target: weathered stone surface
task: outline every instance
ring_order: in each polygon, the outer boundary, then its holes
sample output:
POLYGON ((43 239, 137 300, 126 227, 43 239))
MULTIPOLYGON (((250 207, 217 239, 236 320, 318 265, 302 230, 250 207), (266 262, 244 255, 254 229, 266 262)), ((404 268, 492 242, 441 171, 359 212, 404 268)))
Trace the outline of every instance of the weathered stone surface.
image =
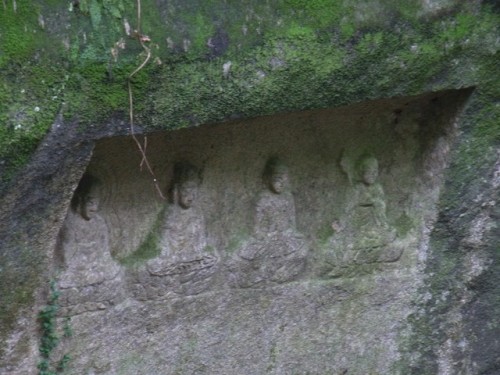
POLYGON ((348 176, 350 182, 355 181, 346 209, 342 216, 331 223, 333 233, 326 242, 322 250, 325 254, 325 258, 322 272, 331 277, 338 277, 357 265, 367 264, 379 262, 393 262, 399 259, 404 248, 400 241, 396 241, 396 229, 390 226, 387 220, 386 211, 385 195, 382 187, 377 181, 379 170, 378 161, 372 156, 363 156, 359 162, 358 172, 357 176, 353 176, 352 161, 346 160, 344 155, 341 164, 348 176))
POLYGON ((89 0, 73 1, 5 1, 0 6, 0 195, 0 373, 27 374, 51 370, 70 373, 277 374, 494 374, 500 371, 499 319, 500 313, 498 208, 499 190, 499 12, 493 1, 322 1, 281 0, 273 2, 89 0), (98 209, 93 218, 71 204, 85 174, 100 180, 98 209), (278 158, 287 169, 283 191, 268 183, 266 164, 278 158), (145 160, 130 137, 130 121, 122 121, 130 110, 136 123, 134 129, 147 154, 155 178, 146 172, 145 160), (175 170, 195 170, 200 180, 192 184, 175 170), (137 6, 142 3, 141 20, 137 20, 137 6), (201 128, 173 130, 196 125, 201 128))
POLYGON ((163 200, 147 174, 139 173, 140 155, 125 152, 134 145, 130 137, 109 138, 98 142, 86 172, 72 200, 55 249, 54 265, 59 265, 58 284, 61 294, 58 324, 60 328, 69 320, 74 335, 63 340, 51 356, 55 364, 70 352, 72 358, 68 368, 77 373, 164 373, 279 374, 302 373, 403 373, 396 366, 404 357, 404 342, 412 331, 407 320, 413 312, 419 289, 425 284, 423 271, 429 239, 428 229, 434 225, 437 199, 450 145, 456 134, 454 123, 464 92, 450 92, 331 110, 313 111, 148 136, 149 161, 158 171, 163 200), (403 141, 405 145, 425 145, 419 156, 416 149, 398 153, 403 141), (396 125, 392 113, 404 102, 405 107, 396 125), (417 123, 411 115, 418 108, 424 109, 417 123), (412 129, 402 136, 402 128, 412 129))
POLYGON ((295 206, 293 196, 289 189, 289 179, 287 167, 274 157, 267 162, 263 176, 264 190, 260 193, 257 201, 253 236, 245 240, 235 252, 235 256, 227 263, 230 274, 230 283, 238 287, 256 287, 291 281, 298 277, 304 270, 309 249, 304 236, 296 230, 295 206))

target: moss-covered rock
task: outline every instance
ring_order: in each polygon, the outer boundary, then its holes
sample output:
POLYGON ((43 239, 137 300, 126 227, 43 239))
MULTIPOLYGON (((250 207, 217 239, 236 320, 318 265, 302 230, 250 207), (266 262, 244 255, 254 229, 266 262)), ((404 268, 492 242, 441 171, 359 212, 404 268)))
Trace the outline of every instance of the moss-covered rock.
MULTIPOLYGON (((481 81, 481 70, 491 71, 498 47, 498 15, 491 7, 451 2, 429 6, 382 0, 376 7, 362 2, 321 1, 307 2, 283 0, 272 5, 251 2, 241 5, 216 2, 165 3, 142 2, 140 24, 137 20, 135 1, 119 0, 102 3, 97 0, 87 0, 70 3, 56 1, 34 6, 20 2, 15 10, 8 4, 1 16, 3 43, 0 64, 8 74, 0 90, 3 127, 1 136, 4 184, 18 167, 22 166, 50 126, 57 112, 62 110, 67 118, 78 117, 84 126, 104 122, 111 114, 122 113, 125 119, 129 112, 128 77, 147 57, 136 37, 147 35, 151 57, 147 66, 133 77, 134 111, 142 125, 152 128, 175 128, 239 117, 248 117, 285 111, 335 106, 373 98, 412 94, 445 88, 474 86, 481 81)), ((487 73, 490 81, 496 75, 487 73)))
MULTIPOLYGON (((127 132, 130 112, 130 92, 133 100, 133 112, 138 132, 171 129, 299 110, 334 107, 372 99, 414 95, 426 92, 462 88, 475 88, 466 109, 458 121, 462 134, 453 151, 445 188, 441 196, 439 221, 430 241, 427 283, 421 295, 430 295, 420 306, 422 314, 415 314, 411 322, 414 332, 408 343, 408 357, 401 360, 402 368, 414 367, 413 373, 435 373, 440 370, 438 357, 430 353, 444 344, 450 332, 449 313, 456 307, 471 319, 464 324, 479 337, 487 335, 476 326, 479 317, 477 300, 468 300, 460 305, 461 298, 478 287, 478 300, 487 304, 486 317, 493 319, 500 314, 500 305, 493 297, 499 288, 489 281, 468 284, 464 280, 464 260, 470 250, 461 241, 477 215, 486 209, 491 219, 499 216, 487 202, 494 201, 495 169, 500 138, 500 120, 499 7, 494 1, 467 2, 455 0, 418 1, 380 0, 375 2, 330 0, 228 1, 211 0, 173 1, 142 0, 139 20, 136 0, 27 1, 17 0, 0 3, 0 194, 12 203, 11 195, 24 183, 26 167, 37 162, 31 159, 37 149, 43 152, 43 138, 55 132, 72 133, 71 141, 54 151, 70 156, 70 147, 93 138, 127 132), (416 350, 423 355, 416 360, 410 354, 416 350), (444 291, 455 296, 441 300, 444 291), (55 121, 59 113, 63 120, 55 121)), ((0 263, 0 295, 5 296, 0 307, 1 337, 7 337, 21 308, 30 305, 40 279, 48 279, 48 272, 43 268, 50 250, 39 244, 43 235, 28 233, 29 225, 12 221, 3 224, 0 263)), ((28 217, 31 209, 55 204, 19 193, 18 201, 28 202, 18 215, 28 217)), ((494 259, 498 259, 498 235, 489 231, 482 249, 494 259)), ((71 194, 80 172, 74 169, 70 181, 59 184, 69 190, 53 197, 71 194)), ((483 360, 481 371, 494 371, 499 365, 483 360)), ((89 155, 87 150, 74 158, 84 166, 89 155)), ((31 226, 33 233, 42 232, 41 226, 31 226)), ((405 231, 408 223, 401 221, 401 231, 405 231)), ((56 217, 61 217, 64 208, 58 208, 56 217)), ((494 280, 494 266, 487 279, 494 280)), ((330 228, 326 227, 324 237, 328 237, 330 228)), ((44 181, 50 181, 52 174, 47 174, 44 181)))

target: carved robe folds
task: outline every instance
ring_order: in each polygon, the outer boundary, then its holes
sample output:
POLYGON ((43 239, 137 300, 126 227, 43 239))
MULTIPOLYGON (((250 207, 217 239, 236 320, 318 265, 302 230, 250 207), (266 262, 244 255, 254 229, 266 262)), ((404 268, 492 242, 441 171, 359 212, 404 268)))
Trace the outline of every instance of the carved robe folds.
POLYGON ((124 298, 122 270, 119 264, 112 259, 110 252, 108 233, 108 229, 104 220, 97 212, 88 221, 79 214, 70 209, 60 235, 60 244, 65 268, 58 278, 58 285, 61 295, 59 300, 64 312, 71 315, 83 312, 103 309, 120 301, 124 298))
POLYGON ((202 214, 196 208, 184 209, 177 206, 171 206, 167 214, 162 228, 160 244, 161 254, 158 258, 153 259, 147 263, 148 272, 154 277, 164 278, 164 286, 178 294, 190 295, 200 293, 209 288, 217 268, 218 260, 215 250, 207 245, 204 220, 202 214))
POLYGON ((295 208, 293 195, 287 190, 288 178, 287 172, 284 166, 271 164, 268 181, 269 188, 261 192, 256 207, 254 233, 252 237, 245 241, 228 265, 232 285, 239 287, 256 287, 290 281, 298 277, 304 268, 308 249, 305 239, 296 229, 295 218, 295 208))

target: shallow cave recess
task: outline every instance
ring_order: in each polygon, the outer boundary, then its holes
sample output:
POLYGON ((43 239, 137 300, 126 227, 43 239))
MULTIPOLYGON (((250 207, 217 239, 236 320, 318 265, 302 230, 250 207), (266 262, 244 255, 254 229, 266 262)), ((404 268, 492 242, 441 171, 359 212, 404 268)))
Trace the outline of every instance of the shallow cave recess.
POLYGON ((429 93, 413 97, 382 99, 342 107, 283 114, 148 134, 147 156, 165 199, 160 196, 148 171, 139 169, 142 157, 130 135, 97 140, 92 157, 71 204, 56 247, 55 268, 63 288, 64 312, 72 317, 74 336, 64 349, 76 353, 75 370, 92 368, 109 374, 124 368, 130 373, 195 373, 259 373, 325 373, 390 373, 390 359, 398 349, 398 343, 422 278, 429 232, 434 224, 440 191, 458 131, 458 118, 472 90, 464 89, 429 93), (84 212, 77 210, 88 181, 98 181, 97 202, 90 202, 84 212), (176 183, 196 179, 196 195, 180 198, 176 183), (94 358, 77 354, 88 346, 107 348, 119 341, 111 356, 94 350, 94 358), (88 244, 89 256, 72 265, 75 244, 88 244), (285 187, 269 182, 278 171, 286 176, 285 187), (91 228, 86 214, 98 214, 91 228), (79 274, 85 280, 79 287, 74 279, 79 274), (86 270, 94 260, 99 266, 86 270), (93 258, 101 250, 102 261, 93 258), (170 245, 172 260, 164 247, 170 245), (87 333, 99 325, 99 332, 87 333), (228 353, 223 360, 218 353, 228 353))
MULTIPOLYGON (((207 222, 207 232, 211 233, 219 249, 226 247, 233 235, 251 228, 256 195, 261 187, 263 168, 269 158, 278 157, 288 166, 291 186, 295 201, 298 228, 312 237, 324 227, 324 220, 339 214, 342 209, 342 202, 349 199, 349 186, 355 184, 341 166, 343 158, 355 164, 363 155, 370 154, 378 160, 380 172, 379 178, 387 197, 387 213, 392 221, 404 214, 405 205, 413 205, 408 200, 440 186, 442 171, 446 166, 447 156, 456 132, 455 121, 470 93, 469 89, 438 92, 412 97, 376 100, 339 108, 325 109, 283 114, 172 131, 148 134, 147 157, 153 168, 163 195, 167 197, 176 161, 188 161, 200 169, 202 176, 198 200, 207 222)), ((169 200, 160 197, 147 170, 140 167, 142 157, 130 135, 98 140, 86 173, 98 179, 102 184, 100 211, 108 224, 113 257, 119 260, 128 256, 138 249, 152 227, 159 213, 169 200)))

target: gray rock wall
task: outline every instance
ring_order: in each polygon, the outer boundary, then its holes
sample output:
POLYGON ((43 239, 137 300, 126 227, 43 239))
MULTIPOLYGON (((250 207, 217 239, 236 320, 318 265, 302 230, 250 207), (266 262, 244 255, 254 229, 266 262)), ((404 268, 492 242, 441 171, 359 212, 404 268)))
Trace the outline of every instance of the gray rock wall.
POLYGON ((398 367, 405 354, 405 342, 413 331, 406 319, 415 312, 428 254, 429 235, 435 225, 439 193, 449 153, 457 132, 456 123, 466 92, 453 91, 408 98, 371 102, 348 107, 259 118, 240 122, 148 135, 148 159, 159 179, 163 200, 146 171, 140 171, 141 158, 131 137, 106 138, 98 141, 85 175, 74 196, 54 250, 53 274, 61 294, 58 327, 71 326, 72 335, 62 341, 51 358, 55 363, 70 353, 69 371, 77 373, 170 374, 247 374, 406 373, 398 367))
POLYGON ((36 1, 3 1, 0 10, 0 374, 63 372, 164 372, 240 372, 327 373, 498 374, 500 289, 498 281, 498 157, 500 128, 499 13, 495 1, 324 1, 292 0, 231 2, 170 0, 144 1, 139 21, 137 0, 36 1), (136 132, 148 132, 148 155, 158 179, 157 190, 147 172, 139 172, 140 157, 128 136, 129 86, 133 92, 136 132), (149 49, 152 57, 128 85, 130 76, 144 60, 149 49), (143 335, 145 316, 153 323, 143 335), (166 351, 151 358, 154 346, 166 351), (83 183, 91 175, 96 184, 83 183), (170 200, 159 199, 158 190, 170 200))

